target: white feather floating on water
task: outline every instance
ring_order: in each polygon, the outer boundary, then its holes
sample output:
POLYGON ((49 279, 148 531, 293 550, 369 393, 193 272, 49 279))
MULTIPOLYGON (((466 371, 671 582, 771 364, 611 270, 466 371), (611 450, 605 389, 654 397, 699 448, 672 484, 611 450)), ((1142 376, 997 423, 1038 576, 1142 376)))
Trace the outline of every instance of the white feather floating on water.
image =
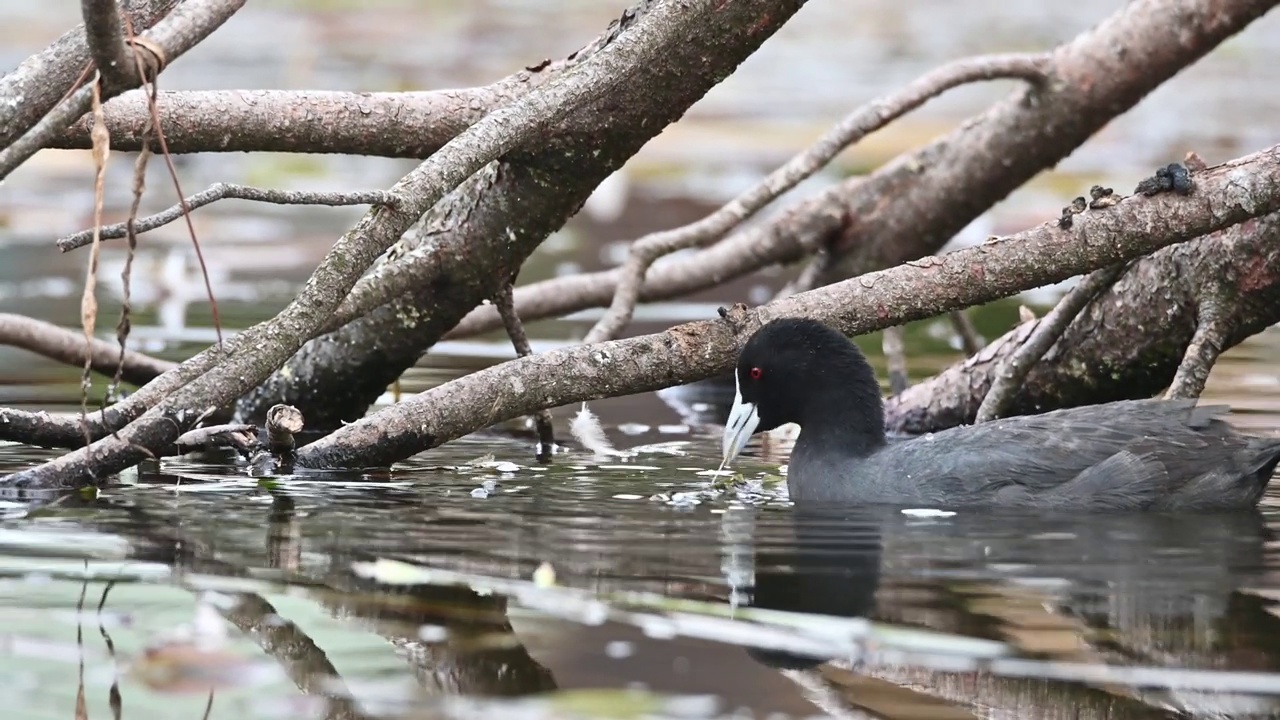
POLYGON ((597 455, 604 456, 625 456, 629 453, 616 450, 607 438, 599 420, 584 402, 581 408, 572 421, 570 427, 570 432, 573 438, 585 448, 597 455))

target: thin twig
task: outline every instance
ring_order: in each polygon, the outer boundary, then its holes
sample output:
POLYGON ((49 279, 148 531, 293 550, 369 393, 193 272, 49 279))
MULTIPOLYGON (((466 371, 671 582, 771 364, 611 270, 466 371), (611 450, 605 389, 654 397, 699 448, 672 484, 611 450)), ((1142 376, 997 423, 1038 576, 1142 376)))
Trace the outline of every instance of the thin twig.
MULTIPOLYGON (((216 183, 205 190, 185 199, 186 210, 193 210, 223 199, 238 199, 284 205, 322 205, 327 206, 380 205, 396 207, 400 200, 394 193, 379 190, 344 192, 302 191, 288 191, 258 188, 249 186, 225 183, 216 183)), ((158 213, 137 220, 135 224, 136 232, 141 233, 153 230, 183 217, 184 208, 181 202, 158 213)), ((93 230, 87 229, 59 239, 56 244, 59 250, 65 252, 85 246, 91 242, 93 230)), ((117 223, 100 228, 101 239, 106 240, 127 237, 128 223, 117 223)))
MULTIPOLYGON (((514 308, 514 299, 513 280, 508 280, 500 289, 495 302, 518 357, 524 357, 532 354, 532 349, 523 325, 514 308)), ((542 409, 533 414, 538 440, 536 455, 539 461, 546 462, 554 452, 555 445, 553 419, 548 409, 542 409)))
POLYGON ((135 87, 143 80, 134 61, 134 54, 125 43, 121 20, 116 0, 82 0, 81 6, 88 49, 104 82, 108 85, 135 87))
POLYGON ((1197 325, 1169 388, 1164 397, 1168 399, 1189 398, 1198 398, 1203 391, 1209 375, 1220 354, 1228 345, 1228 340, 1234 330, 1229 313, 1224 311, 1225 302, 1211 295, 1199 302, 1197 309, 1197 325))
POLYGON ((904 331, 901 325, 885 328, 882 334, 882 347, 886 359, 891 395, 896 395, 906 390, 909 386, 909 382, 905 354, 904 331))
POLYGON ((949 313, 949 317, 960 341, 963 350, 967 356, 974 356, 984 347, 984 343, 975 326, 965 310, 957 310, 949 313))
POLYGON ((722 207, 698 221, 680 228, 653 233, 635 241, 632 245, 609 309, 586 336, 584 342, 590 344, 614 338, 630 321, 648 268, 659 258, 687 248, 703 246, 718 239, 778 197, 818 171, 848 146, 943 92, 960 85, 985 80, 1015 78, 1038 84, 1045 79, 1050 57, 1046 54, 1001 54, 962 59, 931 71, 898 92, 860 107, 829 130, 820 140, 722 207))
POLYGON ((1132 263, 1124 262, 1093 271, 1063 297, 1051 311, 1039 320, 1039 324, 1025 343, 997 371, 994 379, 976 414, 975 424, 1002 417, 1018 389, 1036 363, 1044 356, 1084 308, 1103 291, 1112 286, 1132 263))

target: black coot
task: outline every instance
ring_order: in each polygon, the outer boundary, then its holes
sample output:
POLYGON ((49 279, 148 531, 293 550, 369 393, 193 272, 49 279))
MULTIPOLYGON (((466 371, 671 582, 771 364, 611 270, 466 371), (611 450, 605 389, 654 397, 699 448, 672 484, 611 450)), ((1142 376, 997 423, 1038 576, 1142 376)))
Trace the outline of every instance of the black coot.
POLYGON ((1202 510, 1246 508, 1257 504, 1280 458, 1280 440, 1240 434, 1218 417, 1229 409, 1224 406, 1197 406, 1194 400, 1144 400, 1122 401, 999 420, 886 443, 881 394, 873 370, 857 347, 840 333, 812 319, 779 319, 766 324, 750 339, 740 355, 735 372, 737 391, 722 442, 726 464, 742 450, 751 435, 792 421, 802 427, 789 463, 788 488, 795 503, 846 502, 945 507, 1008 506, 1083 508, 1097 510, 1202 510))

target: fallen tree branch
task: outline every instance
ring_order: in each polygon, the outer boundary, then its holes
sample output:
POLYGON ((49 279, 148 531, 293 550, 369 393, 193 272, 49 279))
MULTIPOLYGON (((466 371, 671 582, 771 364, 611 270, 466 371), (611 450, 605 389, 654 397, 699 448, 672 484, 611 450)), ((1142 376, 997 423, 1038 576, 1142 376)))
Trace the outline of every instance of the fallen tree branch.
MULTIPOLYGON (((676 297, 720 284, 770 265, 794 262, 828 245, 839 258, 818 284, 905 262, 937 251, 971 221, 1018 186, 1063 159, 1099 129, 1142 99, 1145 95, 1275 6, 1275 0, 1139 0, 1125 4, 1099 25, 1054 50, 1048 71, 1051 81, 1038 89, 1019 88, 1009 98, 925 147, 903 155, 866 177, 854 177, 796 204, 766 224, 737 233, 678 262, 660 264, 648 273, 639 298, 650 301, 676 297), (1179 42, 1168 42, 1175 21, 1179 42)), ((515 289, 516 308, 525 323, 609 304, 621 276, 617 269, 539 282, 515 289)), ((492 308, 477 308, 445 338, 457 339, 501 328, 501 321, 492 308)))
MULTIPOLYGON (((292 404, 303 411, 311 429, 331 429, 364 416, 371 404, 445 332, 483 301, 496 295, 503 280, 514 276, 542 241, 574 215, 596 188, 660 131, 729 74, 796 11, 803 0, 751 0, 722 6, 693 2, 652 28, 653 63, 634 62, 616 70, 629 80, 592 100, 591 104, 548 129, 540 141, 477 174, 431 210, 415 233, 401 241, 357 285, 352 294, 390 282, 407 268, 417 268, 412 291, 310 342, 277 373, 237 403, 236 418, 253 423, 274 403, 292 404)), ((647 15, 627 14, 627 24, 647 21, 647 15)), ((325 328, 334 329, 336 319, 331 315, 325 328)))
POLYGON ((687 323, 662 333, 591 345, 582 345, 506 362, 444 384, 345 427, 299 451, 298 464, 313 467, 363 467, 389 464, 473 431, 548 406, 655 390, 729 372, 740 348, 763 321, 782 316, 805 316, 829 322, 844 332, 855 335, 989 301, 1123 261, 1280 209, 1280 145, 1196 174, 1196 193, 1188 198, 1171 194, 1129 198, 1112 207, 1081 214, 1068 230, 1049 223, 1017 235, 876 272, 731 315, 728 320, 687 323))
MULTIPOLYGON (((1033 367, 1012 397, 1009 414, 1025 414, 1106 401, 1151 397, 1167 387, 1191 349, 1205 304, 1225 301, 1216 286, 1236 288, 1226 303, 1210 311, 1231 324, 1218 349, 1223 351, 1280 321, 1280 213, 1272 213, 1139 259, 1111 288, 1086 307, 1050 351, 1033 367)), ((1030 320, 989 344, 983 351, 914 386, 902 394, 885 400, 886 420, 890 430, 905 433, 924 433, 971 422, 1000 365, 1018 350, 1037 324, 1030 320)))
POLYGON ((1044 356, 1086 306, 1116 281, 1128 268, 1128 264, 1117 264, 1091 273, 1063 297, 1047 315, 1040 319, 1036 328, 1018 351, 1002 363, 991 386, 978 409, 974 422, 979 423, 1003 417, 1007 411, 1013 396, 1035 364, 1044 356))
MULTIPOLYGON (((18 347, 66 364, 80 366, 86 363, 84 335, 31 317, 0 312, 0 344, 18 347)), ((92 370, 110 376, 119 371, 123 380, 136 385, 143 385, 160 375, 176 367, 176 363, 155 358, 133 351, 124 351, 122 361, 120 348, 112 343, 94 338, 91 345, 88 363, 92 370)))
MULTIPOLYGON (((185 212, 193 210, 223 199, 237 199, 283 205, 320 205, 333 207, 357 205, 383 205, 393 207, 399 202, 396 196, 384 190, 342 192, 273 190, 228 183, 216 183, 205 190, 185 199, 185 205, 178 203, 156 214, 138 219, 134 224, 137 233, 150 231, 181 218, 185 212)), ((66 252, 90 244, 93 239, 94 229, 87 229, 59 239, 56 244, 59 250, 66 252)), ((99 228, 99 237, 103 240, 127 237, 128 224, 123 222, 99 228)))
MULTIPOLYGON (((641 16, 631 10, 605 34, 603 45, 579 65, 473 125, 399 181, 390 191, 402 199, 399 207, 375 207, 335 244, 295 299, 272 320, 251 327, 227 343, 225 354, 208 348, 161 378, 197 367, 208 369, 115 434, 37 467, 7 476, 3 481, 20 486, 50 486, 95 481, 98 477, 129 467, 151 454, 147 448, 166 446, 188 428, 183 425, 191 407, 203 411, 222 406, 252 390, 314 336, 366 269, 439 199, 499 157, 517 150, 526 142, 545 148, 549 132, 573 115, 591 117, 600 104, 613 109, 619 87, 649 71, 655 79, 670 82, 673 77, 687 78, 678 95, 687 105, 664 108, 667 123, 724 76, 720 65, 705 62, 696 72, 666 64, 677 31, 685 29, 682 20, 702 21, 718 11, 723 17, 759 19, 767 8, 776 14, 767 22, 732 26, 742 35, 727 58, 733 68, 797 10, 803 0, 758 0, 735 3, 731 8, 717 7, 714 0, 684 1, 658 0, 641 16)), ((596 151, 599 123, 591 122, 592 135, 564 137, 563 144, 596 151)), ((656 134, 666 122, 644 129, 656 134)), ((641 82, 645 93, 655 89, 641 82)), ((619 151, 637 150, 640 143, 619 151)), ((302 409, 310 424, 313 415, 302 409)))
MULTIPOLYGON (((77 25, 44 50, 26 60, 12 72, 0 79, 0 147, 5 147, 31 128, 81 82, 86 78, 91 58, 86 43, 86 29, 84 25, 77 25)), ((128 16, 133 27, 138 30, 149 28, 164 16, 177 4, 177 0, 124 0, 121 10, 128 16)), ((90 120, 86 116, 82 128, 82 150, 90 147, 90 120)))
MULTIPOLYGON (((136 42, 160 52, 164 61, 170 62, 188 51, 224 23, 244 4, 245 0, 185 0, 136 42)), ((53 107, 34 127, 0 151, 0 179, 4 178, 36 152, 45 146, 51 138, 89 110, 93 101, 92 86, 84 86, 73 92, 69 98, 53 107)), ((103 85, 101 92, 104 100, 131 88, 124 86, 103 85)))
POLYGON ((635 241, 624 264, 609 309, 587 334, 584 343, 590 344, 613 338, 630 322, 647 272, 656 259, 682 250, 709 244, 751 217, 766 205, 822 168, 847 147, 949 89, 974 82, 998 79, 1021 79, 1037 85, 1045 81, 1049 56, 1042 54, 1008 54, 966 58, 930 71, 901 90, 860 107, 833 126, 818 141, 710 215, 680 228, 652 233, 635 241))
MULTIPOLYGON (((169 150, 176 154, 204 152, 271 152, 344 154, 424 159, 486 114, 519 98, 564 70, 564 60, 543 68, 522 71, 488 86, 431 91, 370 93, 310 90, 249 90, 170 91, 158 93, 157 104, 169 150)), ((138 151, 144 144, 158 152, 156 139, 145 140, 142 132, 149 112, 144 94, 130 91, 106 103, 107 124, 116 150, 138 151)), ((90 119, 83 116, 50 140, 47 147, 71 149, 88 148, 90 119)))

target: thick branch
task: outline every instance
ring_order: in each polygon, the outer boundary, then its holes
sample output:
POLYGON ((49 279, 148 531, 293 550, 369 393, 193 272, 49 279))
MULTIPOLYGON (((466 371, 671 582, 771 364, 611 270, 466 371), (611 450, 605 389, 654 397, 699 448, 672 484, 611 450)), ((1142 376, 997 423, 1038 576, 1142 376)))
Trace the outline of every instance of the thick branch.
MULTIPOLYGON (((79 25, 61 37, 45 50, 29 58, 11 73, 0 79, 0 148, 6 147, 22 134, 31 128, 71 90, 88 66, 90 58, 85 40, 86 34, 84 25, 79 25)), ((125 0, 122 10, 130 17, 133 28, 138 32, 150 27, 177 5, 177 0, 125 0)), ((87 117, 83 129, 83 148, 89 148, 89 122, 87 117)))
MULTIPOLYGON (((423 159, 493 110, 511 102, 563 70, 563 61, 535 71, 524 70, 489 86, 435 91, 370 93, 304 90, 244 90, 174 91, 158 93, 157 105, 169 151, 176 154, 202 152, 265 152, 334 153, 423 159)), ((105 104, 104 110, 114 149, 129 151, 141 150, 142 132, 149 114, 144 92, 128 92, 105 104)), ((89 148, 90 117, 82 117, 50 141, 48 147, 76 149, 89 148)), ((148 145, 159 152, 157 139, 151 137, 148 145)))
POLYGON ((412 399, 344 427, 300 451, 298 463, 317 467, 385 465, 486 426, 548 406, 653 390, 712 377, 730 370, 740 347, 761 323, 779 316, 807 316, 830 322, 846 333, 859 334, 985 302, 1133 258, 1280 209, 1280 145, 1195 175, 1196 193, 1189 198, 1171 194, 1130 198, 1115 206, 1080 215, 1068 231, 1049 223, 1015 236, 898 266, 781 300, 724 321, 704 321, 678 326, 664 333, 599 344, 574 347, 502 363, 432 389, 412 399))
MULTIPOLYGON (((0 345, 9 345, 22 348, 69 365, 82 366, 85 362, 85 339, 82 333, 68 330, 46 322, 20 315, 0 313, 0 345)), ((122 379, 132 384, 143 385, 177 366, 177 363, 158 359, 133 351, 124 351, 121 372, 122 379)), ((90 367, 95 371, 109 376, 114 375, 120 365, 121 353, 117 344, 94 338, 91 348, 90 367)))
MULTIPOLYGON (((1054 81, 1040 88, 1016 90, 1011 97, 922 149, 904 155, 867 177, 850 179, 790 208, 767 225, 736 233, 720 243, 677 262, 658 264, 648 273, 640 298, 647 301, 670 298, 714 286, 772 264, 793 262, 830 243, 838 247, 842 259, 823 282, 893 265, 937 251, 967 224, 1015 188, 1060 161, 1105 124, 1137 103, 1142 97, 1273 7, 1276 0, 1140 0, 1127 3, 1101 24, 1053 51, 1049 74, 1054 81)), ((517 312, 527 322, 608 304, 615 291, 620 273, 613 270, 535 283, 515 290, 517 312)), ((447 337, 453 339, 497 329, 502 323, 492 308, 477 308, 447 337)))
MULTIPOLYGON (((160 51, 168 63, 192 48, 224 23, 244 4, 245 0, 185 0, 141 38, 145 44, 160 51)), ((84 86, 56 106, 30 130, 0 152, 0 178, 4 178, 67 126, 90 109, 93 95, 92 86, 84 86)), ((105 85, 102 90, 104 100, 131 88, 127 86, 105 85)))
POLYGON ((615 337, 631 320, 648 268, 659 258, 687 248, 703 246, 718 239, 778 197, 825 166, 845 148, 946 91, 960 85, 983 80, 1018 78, 1038 84, 1044 81, 1049 56, 1012 54, 966 58, 934 70, 906 86, 903 90, 860 107, 831 128, 817 142, 719 209, 698 221, 677 229, 653 233, 635 241, 621 270, 621 277, 609 308, 587 335, 584 342, 590 344, 615 337))
MULTIPOLYGON (((1115 285, 1086 308, 1045 357, 1033 367, 1012 398, 1009 414, 1023 414, 1106 401, 1150 397, 1164 390, 1188 353, 1201 317, 1205 288, 1221 284, 1238 289, 1216 312, 1231 327, 1218 349, 1225 350, 1280 320, 1280 213, 1274 213, 1139 259, 1115 285)), ((972 357, 886 401, 886 419, 891 430, 910 433, 929 432, 971 422, 1001 363, 1016 352, 1035 324, 1025 322, 972 357)))
MULTIPOLYGON (((227 183, 216 183, 207 189, 185 199, 185 211, 190 211, 223 199, 236 199, 284 205, 320 205, 334 207, 370 204, 394 207, 399 200, 387 191, 326 192, 322 191, 289 191, 266 189, 227 183)), ((181 218, 184 212, 184 203, 178 203, 157 214, 138 219, 134 224, 134 232, 141 233, 150 231, 181 218)), ((59 250, 66 252, 90 244, 93 240, 94 231, 90 228, 59 239, 56 244, 59 250)), ((124 238, 128 233, 128 223, 118 223, 100 228, 98 235, 101 240, 124 238)))

